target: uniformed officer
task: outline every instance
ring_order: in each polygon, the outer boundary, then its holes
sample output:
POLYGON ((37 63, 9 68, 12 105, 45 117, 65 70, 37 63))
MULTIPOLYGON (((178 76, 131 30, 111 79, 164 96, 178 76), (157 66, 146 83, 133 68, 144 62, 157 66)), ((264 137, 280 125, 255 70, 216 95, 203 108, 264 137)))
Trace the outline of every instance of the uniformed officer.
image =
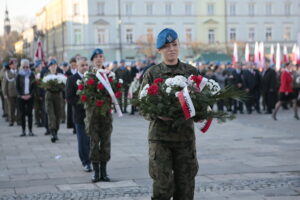
MULTIPOLYGON (((192 200, 194 195, 195 179, 198 169, 198 165, 196 153, 194 126, 192 119, 186 120, 182 122, 182 126, 178 128, 173 128, 173 119, 162 116, 155 118, 145 116, 150 122, 148 137, 149 143, 149 173, 153 181, 153 191, 152 200, 170 200, 173 196, 173 200, 192 200)), ((196 68, 188 64, 183 63, 178 59, 179 47, 178 35, 174 30, 167 28, 158 33, 156 46, 163 59, 162 63, 153 66, 145 73, 141 88, 146 84, 152 84, 154 79, 159 78, 165 79, 179 75, 184 76, 188 78, 191 74, 197 75, 199 74, 196 68)))
POLYGON ((41 96, 42 92, 42 88, 40 88, 40 78, 42 67, 42 61, 38 60, 37 60, 34 65, 34 72, 36 85, 36 89, 34 91, 34 106, 35 122, 38 127, 42 127, 44 123, 44 122, 43 115, 44 117, 43 108, 43 99, 41 96))
MULTIPOLYGON (((86 116, 85 121, 86 129, 86 133, 90 138, 90 159, 92 163, 94 171, 94 176, 93 174, 92 182, 105 181, 110 181, 109 176, 108 178, 106 167, 107 167, 107 163, 110 159, 111 155, 111 144, 112 122, 112 116, 109 110, 105 116, 100 115, 93 107, 86 107, 86 116)), ((104 56, 102 49, 95 49, 92 54, 91 59, 93 63, 93 67, 92 71, 96 72, 97 69, 103 68, 104 56)))
MULTIPOLYGON (((52 134, 51 142, 55 143, 57 139, 58 141, 57 133, 59 129, 61 113, 61 107, 62 91, 54 91, 46 90, 45 99, 45 104, 46 110, 48 117, 48 126, 51 136, 52 134)), ((45 77, 49 74, 57 74, 57 67, 58 67, 57 63, 55 59, 51 59, 49 62, 48 66, 49 72, 45 77)))

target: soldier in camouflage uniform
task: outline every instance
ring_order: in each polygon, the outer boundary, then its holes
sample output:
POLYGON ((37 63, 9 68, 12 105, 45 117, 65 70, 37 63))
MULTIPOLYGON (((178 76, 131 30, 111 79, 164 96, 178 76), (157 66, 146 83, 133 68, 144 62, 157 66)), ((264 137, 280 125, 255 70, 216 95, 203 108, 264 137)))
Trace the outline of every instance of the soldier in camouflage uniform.
MULTIPOLYGON (((111 155, 111 144, 112 122, 112 116, 110 111, 107 112, 106 116, 101 115, 93 108, 86 107, 86 116, 85 121, 86 129, 86 133, 90 138, 90 159, 92 163, 94 171, 94 176, 93 174, 92 182, 106 181, 110 181, 106 168, 107 167, 107 163, 110 159, 111 155)), ((102 49, 95 49, 91 57, 91 61, 93 62, 93 67, 92 71, 95 72, 99 69, 103 68, 104 57, 102 49)))
POLYGON ((35 74, 36 88, 34 92, 34 106, 35 122, 38 127, 42 127, 44 123, 44 122, 43 115, 44 117, 43 108, 43 98, 41 97, 42 93, 42 88, 40 88, 40 75, 42 62, 40 61, 36 61, 34 67, 35 67, 34 72, 35 74))
MULTIPOLYGON (((59 129, 61 113, 61 107, 62 91, 51 91, 47 90, 45 94, 45 104, 46 110, 48 117, 48 127, 50 132, 52 136, 51 138, 51 142, 55 143, 57 139, 58 141, 57 133, 59 129)), ((53 59, 49 61, 49 72, 45 77, 49 74, 57 74, 57 64, 56 60, 53 59)))
MULTIPOLYGON (((170 200, 173 196, 173 200, 192 200, 194 195, 195 179, 198 169, 198 165, 196 153, 194 127, 193 120, 190 119, 185 121, 183 126, 176 129, 172 127, 173 120, 172 119, 161 116, 157 118, 150 118, 149 116, 145 116, 150 122, 148 137, 149 143, 149 173, 153 181, 153 193, 152 200, 170 200)), ((188 64, 183 63, 178 59, 179 45, 177 33, 171 29, 164 29, 158 35, 156 47, 163 58, 163 62, 150 68, 145 74, 143 80, 141 88, 147 84, 152 84, 154 79, 159 78, 165 79, 179 75, 184 76, 188 78, 191 74, 197 75, 199 74, 196 68, 188 64)))

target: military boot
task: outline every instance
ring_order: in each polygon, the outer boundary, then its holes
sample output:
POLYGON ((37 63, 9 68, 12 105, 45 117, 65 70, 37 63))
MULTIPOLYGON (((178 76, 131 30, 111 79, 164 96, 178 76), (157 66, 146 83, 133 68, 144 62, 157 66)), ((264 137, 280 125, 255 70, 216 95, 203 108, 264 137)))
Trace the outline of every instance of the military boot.
POLYGON ((92 178, 92 182, 95 183, 100 181, 99 167, 99 163, 92 163, 94 172, 94 174, 92 178))
POLYGON ((57 135, 57 131, 53 130, 50 131, 52 135, 51 140, 52 144, 53 143, 57 142, 55 141, 58 140, 57 135))
POLYGON ((107 164, 107 162, 101 162, 100 164, 101 176, 100 180, 105 182, 109 182, 110 180, 110 179, 107 174, 106 168, 107 164))

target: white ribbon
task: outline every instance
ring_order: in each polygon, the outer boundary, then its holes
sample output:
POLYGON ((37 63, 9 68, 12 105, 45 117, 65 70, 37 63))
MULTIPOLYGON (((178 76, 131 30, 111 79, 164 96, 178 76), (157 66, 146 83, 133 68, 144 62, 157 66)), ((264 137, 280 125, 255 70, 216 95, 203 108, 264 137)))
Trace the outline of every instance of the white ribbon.
POLYGON ((119 105, 118 101, 114 93, 107 77, 107 75, 109 72, 108 70, 104 70, 100 69, 101 70, 97 70, 96 75, 96 76, 103 85, 109 94, 112 99, 113 102, 115 106, 118 116, 120 117, 122 116, 122 112, 119 105))

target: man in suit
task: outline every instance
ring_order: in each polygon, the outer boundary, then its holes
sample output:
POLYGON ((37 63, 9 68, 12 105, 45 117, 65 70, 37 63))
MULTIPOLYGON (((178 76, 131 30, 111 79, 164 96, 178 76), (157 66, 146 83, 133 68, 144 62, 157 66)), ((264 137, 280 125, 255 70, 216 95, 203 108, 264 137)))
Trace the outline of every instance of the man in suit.
MULTIPOLYGON (((241 90, 245 89, 244 88, 243 82, 242 67, 240 63, 237 63, 235 66, 235 68, 232 73, 234 82, 234 86, 241 90)), ((242 115, 243 113, 243 102, 235 100, 233 100, 233 103, 234 109, 233 113, 237 113, 238 109, 242 115)))
POLYGON ((262 92, 264 100, 264 104, 266 105, 266 110, 265 114, 272 114, 272 112, 275 106, 276 101, 277 87, 277 79, 275 70, 270 66, 270 61, 266 61, 266 63, 262 77, 262 92))
POLYGON ((87 62, 87 58, 83 57, 81 57, 78 61, 78 70, 75 74, 70 76, 67 81, 66 90, 66 98, 67 102, 71 105, 72 109, 73 120, 75 125, 77 135, 78 145, 78 149, 79 157, 86 172, 91 172, 91 162, 89 157, 90 145, 90 138, 86 135, 85 128, 84 117, 85 119, 85 110, 83 104, 79 104, 79 97, 76 92, 77 92, 77 80, 81 80, 83 78, 83 74, 87 71, 88 71, 89 67, 87 62))

